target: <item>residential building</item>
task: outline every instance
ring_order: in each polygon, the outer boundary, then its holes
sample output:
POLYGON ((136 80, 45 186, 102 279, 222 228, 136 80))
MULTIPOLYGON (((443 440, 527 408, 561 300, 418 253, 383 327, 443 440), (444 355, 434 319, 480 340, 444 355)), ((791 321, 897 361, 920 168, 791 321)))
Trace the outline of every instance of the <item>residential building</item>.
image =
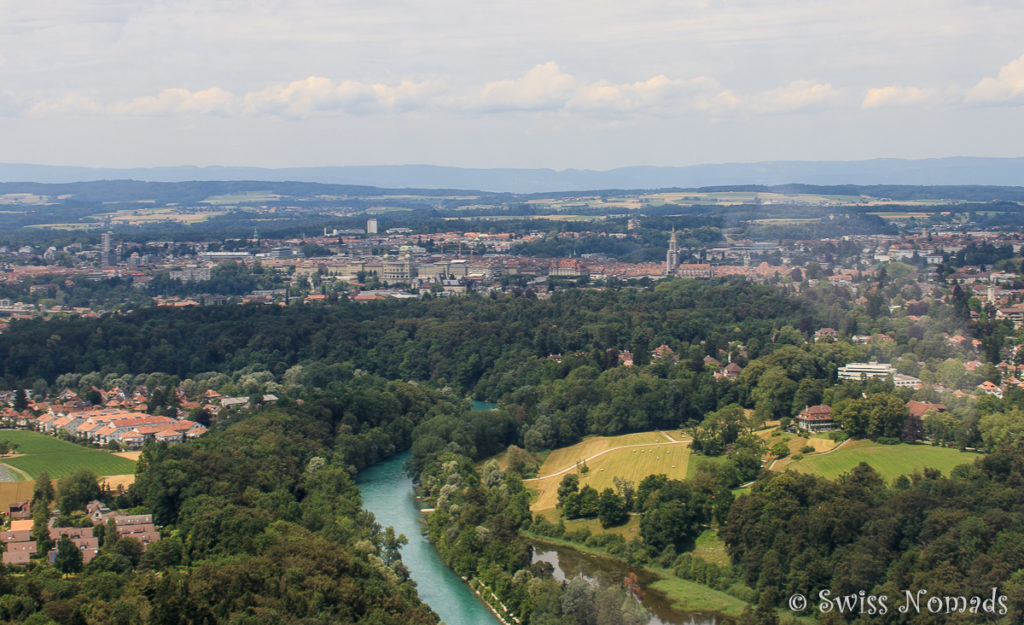
POLYGON ((809 432, 818 432, 834 430, 838 427, 833 419, 831 406, 825 405, 816 405, 807 407, 798 414, 795 419, 797 429, 809 432))

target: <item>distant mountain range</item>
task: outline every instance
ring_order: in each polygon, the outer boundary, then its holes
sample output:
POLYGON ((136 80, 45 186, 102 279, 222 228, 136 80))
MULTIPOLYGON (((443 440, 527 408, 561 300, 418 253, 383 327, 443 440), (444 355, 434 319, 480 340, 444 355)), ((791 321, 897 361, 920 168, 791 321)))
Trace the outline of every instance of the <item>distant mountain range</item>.
POLYGON ((952 157, 920 160, 878 159, 855 161, 784 161, 753 163, 710 164, 680 167, 635 166, 602 171, 504 168, 480 169, 423 165, 318 167, 272 169, 247 167, 168 167, 121 169, 21 164, 0 164, 0 182, 66 183, 99 180, 135 180, 155 182, 216 181, 242 180, 275 182, 289 181, 372 186, 385 188, 456 189, 521 193, 561 192, 578 190, 686 188, 735 185, 773 185, 793 183, 823 185, 976 185, 1024 186, 1024 158, 952 157))

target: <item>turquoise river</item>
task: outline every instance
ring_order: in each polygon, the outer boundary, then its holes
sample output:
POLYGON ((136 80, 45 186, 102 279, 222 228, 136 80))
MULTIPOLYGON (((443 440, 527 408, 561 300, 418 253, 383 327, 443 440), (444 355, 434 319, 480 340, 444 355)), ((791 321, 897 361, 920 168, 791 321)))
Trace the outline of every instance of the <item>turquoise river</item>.
MULTIPOLYGON (((414 485, 402 467, 409 456, 407 452, 360 472, 357 482, 361 490, 364 508, 372 512, 381 526, 392 526, 397 533, 405 534, 409 542, 402 550, 403 561, 409 570, 421 597, 441 618, 447 625, 501 625, 498 620, 464 582, 447 567, 421 531, 421 514, 414 496, 414 485)), ((554 566, 555 577, 561 581, 580 574, 598 584, 617 583, 629 572, 629 567, 615 560, 593 557, 572 550, 536 545, 534 560, 542 560, 554 566)), ((650 612, 649 625, 723 625, 724 620, 714 615, 705 615, 674 610, 666 599, 653 589, 649 589, 643 602, 650 612)), ((652 579, 641 573, 641 585, 646 586, 652 579)))
POLYGON ((402 467, 409 454, 404 453, 391 459, 361 471, 357 479, 362 495, 363 507, 372 512, 382 526, 392 526, 396 533, 404 534, 410 542, 402 550, 402 558, 417 586, 421 598, 449 625, 501 625, 498 620, 464 582, 447 567, 421 531, 419 509, 414 496, 413 483, 402 467))

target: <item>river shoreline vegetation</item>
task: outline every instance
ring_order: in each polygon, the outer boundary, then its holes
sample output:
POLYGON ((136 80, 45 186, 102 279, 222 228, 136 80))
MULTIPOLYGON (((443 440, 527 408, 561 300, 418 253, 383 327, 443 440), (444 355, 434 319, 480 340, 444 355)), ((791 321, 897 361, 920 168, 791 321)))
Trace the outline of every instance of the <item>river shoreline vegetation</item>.
MULTIPOLYGON (((274 392, 277 405, 224 411, 212 418, 209 435, 184 445, 145 447, 123 504, 150 512, 165 531, 163 546, 134 560, 102 555, 70 578, 42 566, 0 572, 0 621, 68 625, 103 623, 434 623, 437 617, 419 599, 400 556, 402 540, 361 509, 356 472, 408 449, 408 470, 421 487, 427 535, 453 571, 494 594, 506 615, 524 624, 616 625, 647 622, 634 586, 595 588, 583 579, 560 585, 544 563, 531 563, 529 535, 547 536, 601 551, 621 560, 719 590, 746 603, 734 618, 740 625, 793 621, 784 601, 793 593, 892 593, 917 586, 949 596, 975 596, 995 587, 1008 598, 1006 614, 992 615, 991 623, 1018 623, 1024 609, 1024 511, 1017 496, 1024 481, 1024 392, 974 398, 896 387, 884 380, 838 383, 839 366, 867 360, 913 363, 922 379, 955 387, 994 378, 994 361, 960 372, 947 365, 952 348, 943 334, 978 336, 980 354, 1009 350, 1018 338, 1011 324, 983 314, 972 320, 968 303, 955 296, 928 305, 928 323, 850 297, 848 291, 825 284, 801 292, 729 280, 667 280, 649 289, 569 290, 540 301, 529 294, 286 307, 236 306, 154 309, 98 317, 14 322, 0 338, 0 380, 7 389, 101 386, 130 375, 159 373, 165 385, 251 397, 274 392), (638 522, 639 536, 628 539, 611 531, 567 530, 563 521, 534 514, 525 479, 537 476, 539 456, 590 437, 682 429, 693 442, 684 480, 653 474, 598 490, 568 475, 560 480, 558 513, 563 518, 596 519, 603 530, 638 522), (764 468, 777 455, 756 432, 778 421, 781 434, 799 409, 814 404, 833 405, 840 438, 853 437, 887 445, 928 443, 984 451, 944 474, 932 468, 887 480, 865 463, 832 479, 764 468), (890 337, 866 342, 810 340, 816 327, 829 325, 848 337, 858 329, 890 337), (693 548, 709 528, 722 539, 728 562, 710 562, 693 548), (946 410, 914 421, 905 407, 909 400, 944 401, 946 410), (498 403, 499 409, 473 411, 468 398, 498 403), (743 368, 735 377, 719 375, 725 361, 743 368)), ((821 623, 977 623, 978 614, 829 615, 821 623)), ((895 281, 878 285, 877 300, 903 288, 895 281)))

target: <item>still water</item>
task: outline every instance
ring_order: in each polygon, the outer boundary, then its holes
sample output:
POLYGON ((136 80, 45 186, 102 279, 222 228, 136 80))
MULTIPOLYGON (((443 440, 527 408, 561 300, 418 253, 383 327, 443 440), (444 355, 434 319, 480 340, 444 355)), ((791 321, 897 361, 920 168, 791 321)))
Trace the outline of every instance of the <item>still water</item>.
MULTIPOLYGON (((419 506, 415 500, 412 481, 403 470, 403 465, 409 456, 407 452, 360 472, 357 479, 362 495, 364 508, 372 512, 382 526, 392 526, 396 533, 404 534, 410 542, 402 550, 402 558, 417 586, 420 597, 449 625, 501 625, 499 621, 459 577, 450 570, 421 532, 419 506)), ((553 564, 555 578, 561 581, 580 575, 600 584, 620 584, 631 569, 626 565, 613 559, 593 556, 566 549, 536 543, 534 558, 553 564)), ((652 615, 649 625, 725 625, 723 620, 714 616, 675 611, 663 595, 646 586, 654 580, 640 571, 638 579, 647 592, 643 603, 652 615)))
POLYGON ((602 586, 614 584, 619 586, 630 572, 636 572, 641 588, 646 592, 642 602, 651 615, 648 625, 726 625, 727 621, 715 615, 680 611, 673 608, 670 602, 664 595, 648 586, 658 578, 641 570, 637 570, 622 562, 611 558, 605 558, 543 543, 535 543, 533 561, 541 561, 551 564, 554 568, 553 576, 560 581, 565 581, 580 575, 602 586))
POLYGON ((392 526, 396 533, 404 534, 410 543, 402 548, 402 558, 417 586, 420 597, 449 625, 501 625, 498 620, 461 579, 448 568, 421 532, 419 508, 414 498, 412 482, 401 467, 410 454, 403 453, 390 460, 381 463, 360 472, 357 479, 362 495, 364 508, 372 512, 382 526, 392 526))

